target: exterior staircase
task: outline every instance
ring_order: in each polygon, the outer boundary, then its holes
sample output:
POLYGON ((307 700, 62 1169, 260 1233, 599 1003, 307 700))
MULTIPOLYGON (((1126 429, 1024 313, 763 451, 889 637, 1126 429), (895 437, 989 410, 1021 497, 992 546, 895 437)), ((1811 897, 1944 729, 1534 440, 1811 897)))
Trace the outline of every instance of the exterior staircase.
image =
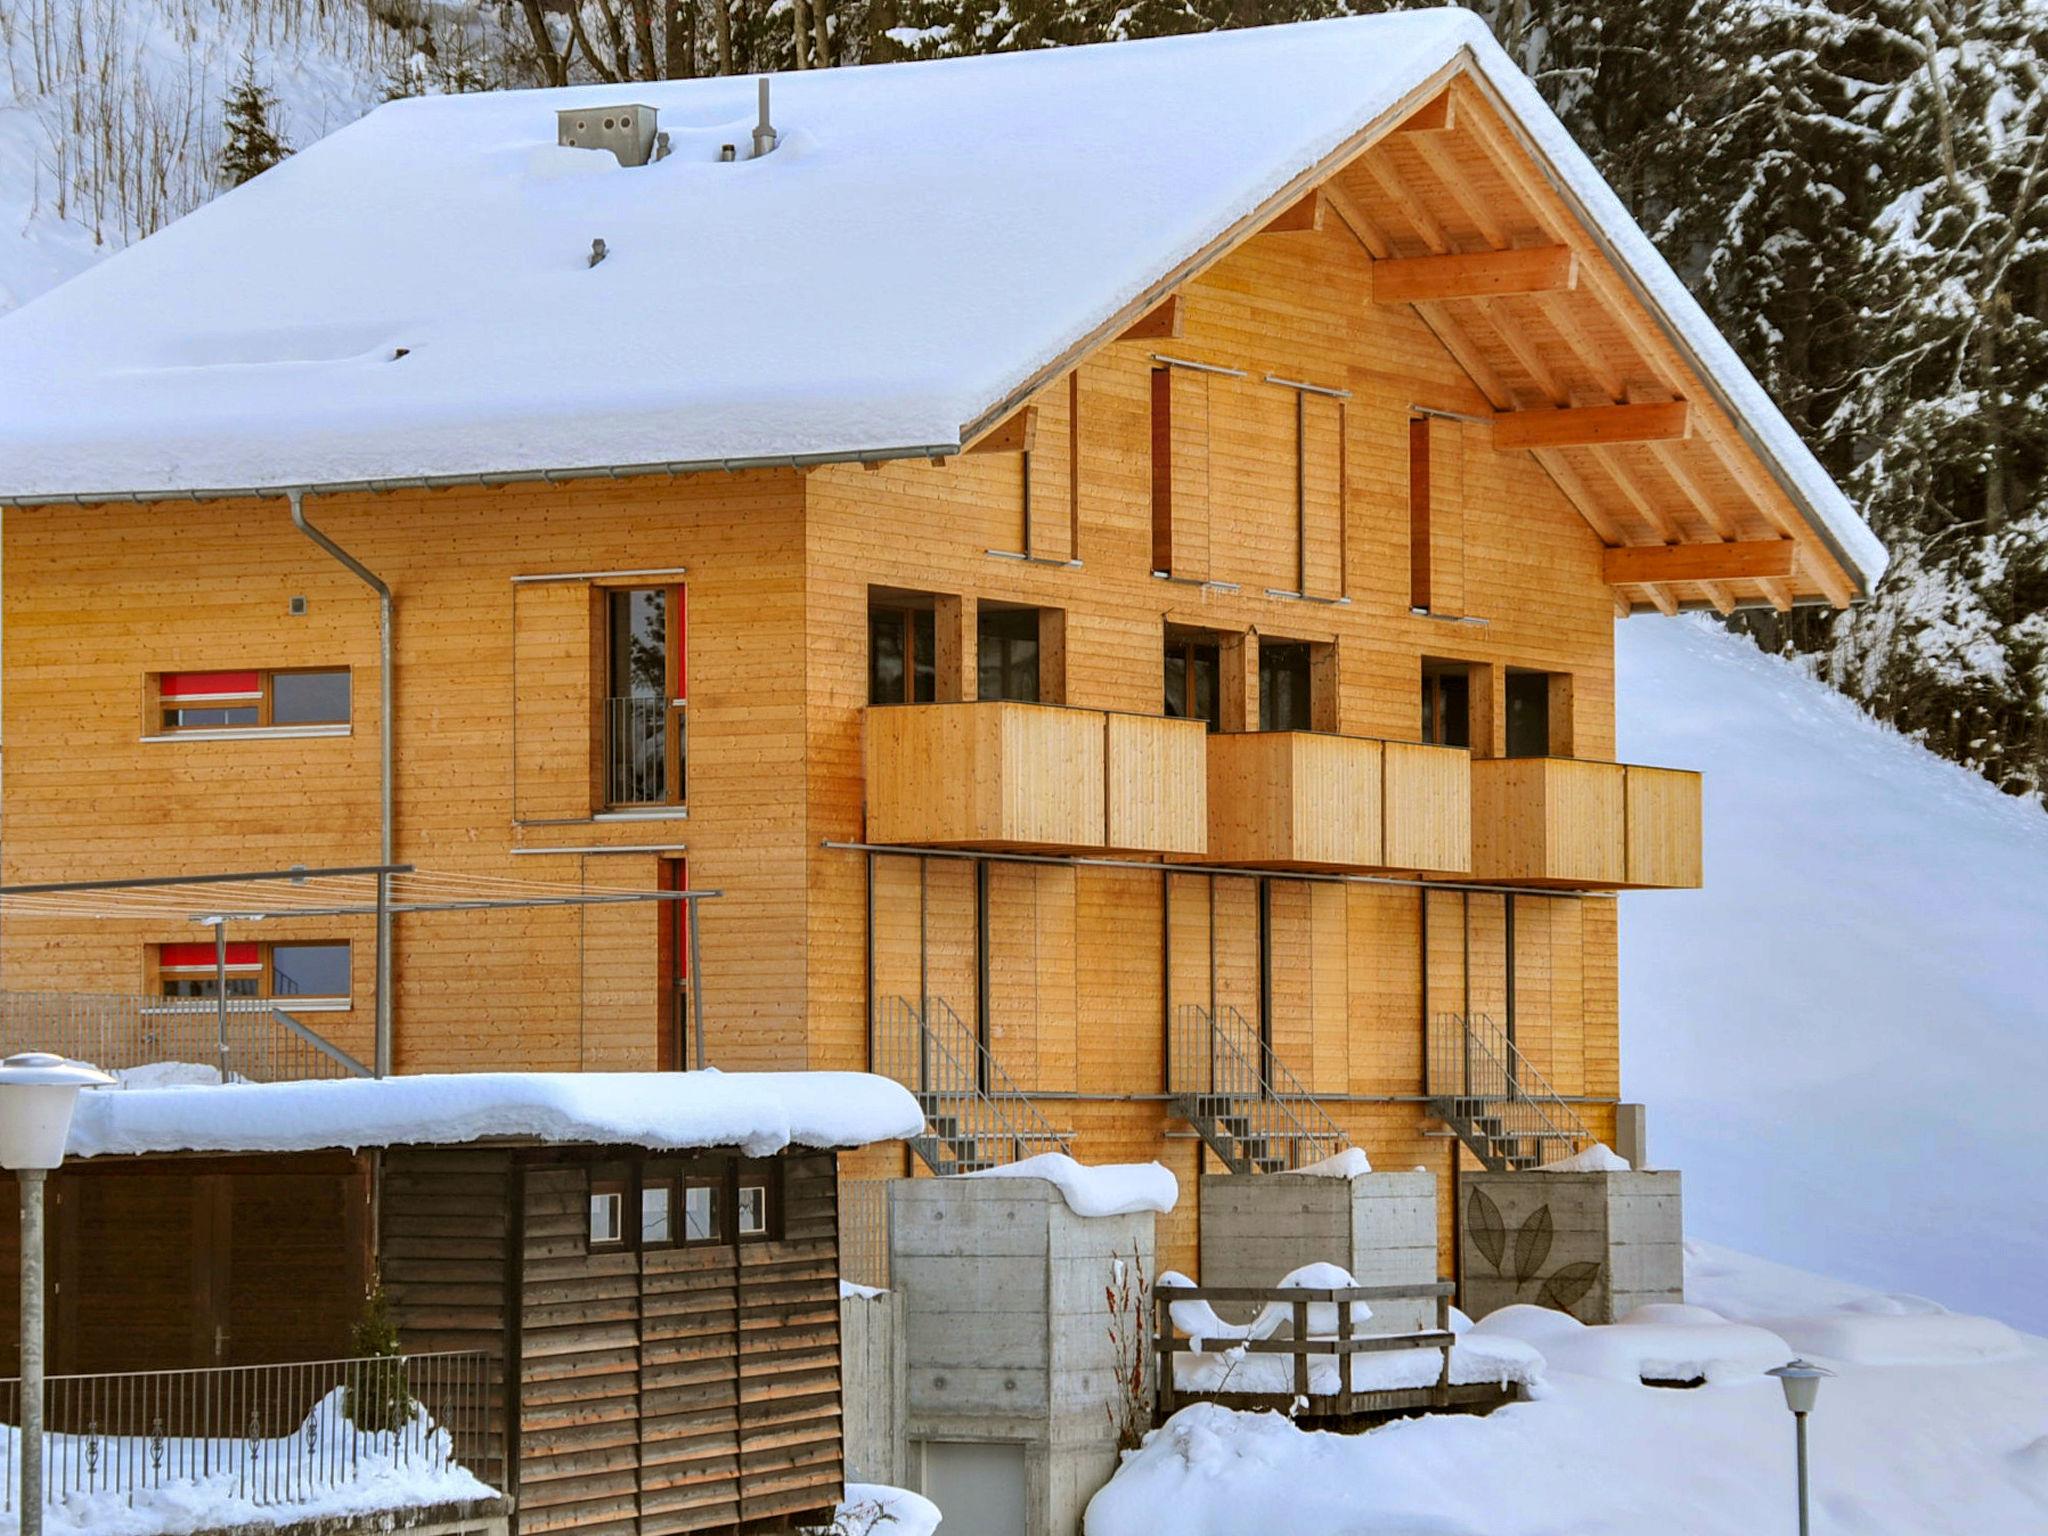
POLYGON ((977 1171, 1046 1152, 1071 1152, 1069 1137, 1054 1130, 945 999, 928 997, 922 1009, 901 996, 885 999, 877 1009, 874 1042, 875 1070, 901 1083, 914 1094, 926 1118, 925 1131, 909 1140, 912 1149, 934 1174, 943 1176, 977 1171))
POLYGON ((1263 1044, 1258 1031, 1238 1009, 1227 1005, 1213 1012, 1196 1004, 1183 1004, 1175 1011, 1169 1077, 1172 1105, 1233 1173, 1271 1173, 1302 1167, 1335 1154, 1347 1145, 1346 1137, 1291 1073, 1263 1044))
POLYGON ((1593 1134, 1491 1017, 1445 1013, 1435 1016, 1428 1031, 1427 1092, 1431 1109, 1481 1161, 1490 1172, 1522 1171, 1537 1168, 1593 1145, 1593 1134))

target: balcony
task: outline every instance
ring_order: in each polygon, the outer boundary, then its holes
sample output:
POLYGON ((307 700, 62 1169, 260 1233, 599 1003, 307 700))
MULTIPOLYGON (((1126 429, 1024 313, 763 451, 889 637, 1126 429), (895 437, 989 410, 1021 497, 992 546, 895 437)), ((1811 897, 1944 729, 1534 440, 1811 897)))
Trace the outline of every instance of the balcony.
POLYGON ((1497 883, 1586 888, 1691 888, 1701 885, 1701 781, 1697 772, 1562 758, 1479 759, 1472 764, 1473 872, 1476 879, 1497 883))
POLYGON ((867 836, 871 842, 1020 850, 1202 854, 1207 841, 1206 729, 1201 722, 1003 701, 869 707, 864 720, 867 836))
POLYGON ((1219 863, 1334 870, 1394 870, 1455 874, 1471 867, 1471 808, 1468 754, 1461 749, 1307 732, 1261 732, 1216 735, 1209 743, 1209 858, 1219 863))

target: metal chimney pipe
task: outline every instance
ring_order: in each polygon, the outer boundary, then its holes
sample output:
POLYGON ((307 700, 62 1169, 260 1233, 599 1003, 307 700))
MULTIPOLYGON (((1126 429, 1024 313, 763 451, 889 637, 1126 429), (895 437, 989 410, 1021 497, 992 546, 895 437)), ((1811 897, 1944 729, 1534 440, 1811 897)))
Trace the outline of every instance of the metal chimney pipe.
POLYGON ((752 135, 753 156, 758 158, 772 151, 778 144, 778 135, 770 121, 770 79, 764 75, 758 83, 759 118, 752 135))

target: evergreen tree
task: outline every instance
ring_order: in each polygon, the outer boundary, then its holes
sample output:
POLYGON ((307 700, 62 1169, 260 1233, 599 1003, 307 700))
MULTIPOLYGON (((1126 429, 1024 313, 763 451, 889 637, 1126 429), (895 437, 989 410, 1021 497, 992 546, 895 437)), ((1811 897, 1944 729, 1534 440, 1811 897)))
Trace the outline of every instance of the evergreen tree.
POLYGON ((273 94, 257 81, 253 54, 244 53, 242 74, 224 102, 224 139, 216 166, 219 179, 227 187, 237 186, 273 167, 292 152, 272 125, 272 114, 278 105, 273 94))

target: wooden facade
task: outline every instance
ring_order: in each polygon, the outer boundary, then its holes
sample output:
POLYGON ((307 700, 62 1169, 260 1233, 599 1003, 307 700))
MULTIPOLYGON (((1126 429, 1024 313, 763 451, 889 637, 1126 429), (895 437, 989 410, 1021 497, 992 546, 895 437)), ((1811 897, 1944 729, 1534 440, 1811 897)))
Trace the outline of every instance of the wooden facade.
MULTIPOLYGON (((1630 609, 1849 598, 1849 577, 1478 86, 1458 79, 1428 118, 1375 130, 1286 194, 1316 213, 1273 222, 1277 201, 1002 403, 954 459, 308 497, 307 512, 395 593, 396 857, 426 871, 723 891, 702 913, 708 1060, 725 1068, 866 1068, 877 1000, 943 998, 1089 1162, 1161 1158, 1191 1187, 1203 1153, 1164 1103, 1166 1022, 1180 1004, 1237 1008, 1375 1162, 1432 1168, 1448 1190, 1457 1154, 1423 1104, 1423 1024, 1442 1011, 1497 1019, 1599 1136, 1610 1136, 1620 1074, 1615 889, 1700 880, 1698 781, 1615 767, 1613 621, 1630 609), (653 586, 686 615, 687 680, 671 665, 663 799, 620 805, 608 779, 609 602, 653 586), (983 697, 1005 635, 1035 644, 1031 699, 983 697), (1166 694, 1174 665, 1207 677, 1213 736, 1166 694), (883 697, 876 637, 887 615, 904 658, 898 694, 883 697), (1424 715, 1431 688, 1459 701, 1455 731, 1424 715)), ((364 588, 294 530, 281 499, 8 509, 3 876, 13 881, 361 861, 377 847, 377 607, 364 588), (231 667, 349 667, 355 708, 347 730, 316 739, 164 737, 146 717, 150 678, 231 667)), ((670 1061, 661 914, 624 907, 400 917, 395 948, 398 1069, 652 1068, 670 1061)), ((0 986, 145 991, 152 945, 190 939, 186 923, 12 921, 0 943, 0 986)), ((370 1051, 366 958, 349 1008, 319 1021, 349 1051, 370 1051)), ((262 935, 347 939, 367 958, 368 922, 290 918, 262 935)), ((1193 1201, 1162 1222, 1162 1262, 1193 1269, 1193 1201)), ((863 1177, 909 1170, 896 1146, 848 1156, 863 1177)))

